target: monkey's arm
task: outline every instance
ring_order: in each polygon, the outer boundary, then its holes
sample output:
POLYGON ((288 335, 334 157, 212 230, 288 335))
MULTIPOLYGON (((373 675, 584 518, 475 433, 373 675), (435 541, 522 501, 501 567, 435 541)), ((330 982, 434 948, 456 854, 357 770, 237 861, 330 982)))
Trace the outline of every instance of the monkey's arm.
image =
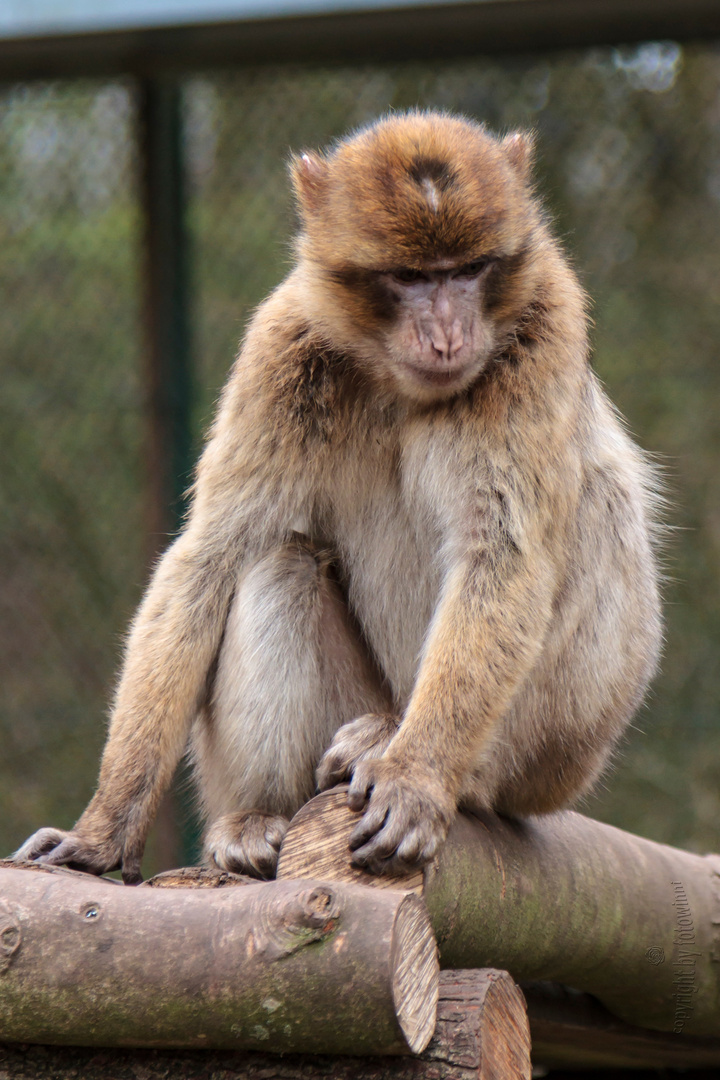
POLYGON ((103 758, 96 793, 71 833, 46 828, 35 834, 16 854, 17 858, 40 858, 52 864, 66 864, 99 874, 121 867, 126 882, 140 881, 140 863, 149 826, 185 746, 189 726, 204 693, 207 676, 219 643, 232 590, 235 561, 228 551, 219 549, 216 536, 211 547, 203 543, 202 530, 191 529, 164 556, 135 620, 128 642, 127 654, 103 758))
POLYGON ((355 862, 376 872, 401 870, 431 860, 445 836, 457 804, 463 782, 482 757, 482 748, 493 736, 496 725, 509 706, 514 693, 537 659, 549 624, 555 578, 548 563, 536 556, 530 561, 511 543, 499 547, 472 551, 451 572, 429 633, 413 693, 399 729, 382 758, 358 762, 353 771, 348 804, 355 810, 367 809, 351 838, 355 862))
POLYGON ((278 540, 297 500, 303 498, 303 483, 286 460, 282 474, 274 462, 269 441, 276 431, 256 405, 263 388, 243 387, 240 380, 249 381, 245 369, 237 374, 199 467, 191 516, 184 532, 163 556, 132 626, 95 796, 70 833, 52 829, 40 830, 19 849, 15 858, 40 858, 49 863, 63 864, 100 874, 120 867, 127 882, 140 880, 140 865, 149 826, 184 748, 190 726, 205 696, 241 564, 246 555, 278 540))

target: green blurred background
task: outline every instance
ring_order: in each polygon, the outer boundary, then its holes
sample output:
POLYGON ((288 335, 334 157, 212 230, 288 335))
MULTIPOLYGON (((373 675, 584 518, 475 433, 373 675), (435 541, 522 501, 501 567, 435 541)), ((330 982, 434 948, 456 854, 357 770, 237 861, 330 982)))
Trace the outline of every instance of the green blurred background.
MULTIPOLYGON (((294 217, 284 166, 291 149, 318 146, 389 109, 417 106, 458 110, 500 131, 520 127, 538 132, 538 185, 593 302, 595 366, 637 438, 664 466, 669 496, 666 593, 667 639, 662 672, 610 772, 584 808, 588 813, 651 837, 698 850, 720 850, 720 364, 720 49, 664 43, 499 60, 354 68, 270 68, 192 78, 183 83, 184 146, 189 186, 194 377, 193 430, 199 448, 250 310, 286 272, 294 217)), ((3 466, 0 475, 0 853, 8 852, 40 825, 71 826, 92 793, 124 631, 146 581, 148 507, 140 310, 141 227, 133 130, 136 104, 130 83, 74 81, 6 87, 0 93, 0 442, 3 466)), ((160 869, 168 858, 156 834, 144 870, 160 869)))

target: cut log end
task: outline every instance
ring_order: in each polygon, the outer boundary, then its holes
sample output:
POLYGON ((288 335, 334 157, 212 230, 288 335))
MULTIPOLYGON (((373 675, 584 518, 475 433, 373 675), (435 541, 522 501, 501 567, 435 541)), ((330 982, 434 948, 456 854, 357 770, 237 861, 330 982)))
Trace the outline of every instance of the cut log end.
POLYGON ((485 1005, 482 1049, 484 1062, 487 1067, 481 1075, 488 1076, 530 1078, 530 1059, 531 1041, 525 1001, 521 990, 507 972, 492 972, 485 1005))
POLYGON ((431 924, 424 903, 416 896, 408 894, 398 911, 393 946, 393 977, 392 984, 393 1000, 398 1021, 409 1048, 414 1053, 421 1053, 429 1043, 435 1028, 439 990, 439 965, 437 948, 431 924))
POLYGON ((506 972, 493 969, 443 971, 440 980, 440 998, 436 1033, 425 1056, 439 1065, 438 1077, 471 1077, 475 1080, 531 1080, 530 1035, 525 1001, 521 990, 506 972), (442 1071, 446 1058, 446 1046, 453 1046, 453 1061, 464 1066, 463 1071, 442 1071))
POLYGON ((347 807, 347 784, 322 793, 301 808, 291 822, 280 852, 277 871, 277 879, 312 878, 322 880, 332 880, 381 888, 423 893, 424 875, 421 870, 405 875, 375 875, 352 865, 348 839, 360 816, 347 807))

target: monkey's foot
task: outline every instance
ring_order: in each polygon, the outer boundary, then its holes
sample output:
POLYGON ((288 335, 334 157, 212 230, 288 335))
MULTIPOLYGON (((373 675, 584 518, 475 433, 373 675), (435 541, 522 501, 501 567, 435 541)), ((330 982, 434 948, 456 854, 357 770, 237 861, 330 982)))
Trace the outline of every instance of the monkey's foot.
POLYGON ((356 765, 362 761, 381 757, 397 732, 400 721, 396 716, 385 714, 366 714, 353 721, 342 726, 335 735, 333 741, 321 760, 316 771, 318 790, 322 791, 332 787, 350 778, 356 765))
POLYGON ((289 824, 284 817, 256 811, 244 811, 225 815, 213 822, 206 832, 203 848, 203 862, 210 866, 263 879, 273 879, 275 875, 279 851, 289 824))
POLYGON ((348 806, 355 811, 364 811, 363 817, 349 837, 349 847, 353 852, 352 863, 376 874, 389 873, 404 873, 421 867, 433 859, 445 839, 456 808, 454 800, 429 776, 413 775, 412 771, 386 758, 360 762, 354 771, 348 794, 348 806))
POLYGON ((120 861, 116 847, 90 841, 75 831, 66 831, 51 827, 39 829, 11 856, 16 862, 35 861, 48 865, 65 865, 72 869, 100 875, 118 868, 120 861))

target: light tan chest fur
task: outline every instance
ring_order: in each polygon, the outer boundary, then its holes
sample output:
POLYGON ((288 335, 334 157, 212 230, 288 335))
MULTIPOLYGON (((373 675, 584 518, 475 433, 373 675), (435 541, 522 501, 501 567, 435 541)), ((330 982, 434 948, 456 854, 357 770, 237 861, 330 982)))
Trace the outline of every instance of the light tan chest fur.
POLYGON ((340 557, 350 603, 381 668, 389 682, 399 711, 405 708, 413 687, 425 639, 439 600, 451 550, 457 546, 458 486, 448 484, 447 433, 440 431, 432 438, 414 439, 412 428, 404 425, 391 436, 392 446, 384 445, 371 434, 336 463, 330 508, 330 538, 340 557))

